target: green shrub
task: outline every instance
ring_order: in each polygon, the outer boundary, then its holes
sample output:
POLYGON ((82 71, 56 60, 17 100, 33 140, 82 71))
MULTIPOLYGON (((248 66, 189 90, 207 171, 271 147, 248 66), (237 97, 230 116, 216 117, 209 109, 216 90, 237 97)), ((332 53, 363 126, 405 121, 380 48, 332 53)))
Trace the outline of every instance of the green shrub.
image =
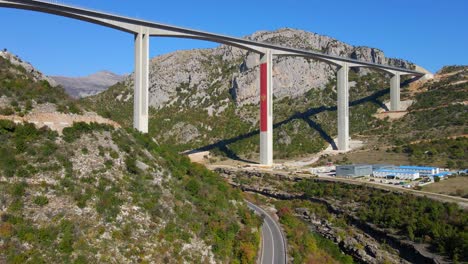
POLYGON ((103 216, 106 221, 113 221, 120 211, 120 206, 122 203, 122 201, 117 195, 120 190, 117 186, 113 185, 108 189, 110 182, 101 178, 99 183, 97 195, 96 207, 96 211, 102 216, 103 216))
POLYGON ((109 154, 111 158, 115 159, 119 158, 119 155, 116 151, 112 150, 109 154))
POLYGON ((61 239, 58 245, 58 250, 63 253, 67 254, 71 254, 73 251, 74 230, 74 225, 71 221, 67 220, 62 220, 60 224, 61 239))
POLYGON ((14 197, 19 197, 17 198, 24 196, 27 185, 28 186, 26 182, 19 182, 12 185, 12 189, 11 192, 14 197))
POLYGON ((14 132, 16 128, 16 126, 13 121, 7 120, 0 120, 0 135, 14 132))
POLYGON ((89 151, 86 147, 84 147, 81 149, 82 153, 82 154, 86 155, 90 152, 89 151))
POLYGON ((11 149, 12 148, 4 147, 0 146, 0 167, 5 175, 5 176, 10 177, 14 176, 18 166, 17 161, 14 154, 16 152, 11 149))
POLYGON ((126 169, 129 173, 134 174, 138 174, 139 172, 139 171, 136 165, 136 159, 134 157, 128 156, 127 156, 125 160, 126 169))
POLYGON ((14 115, 15 113, 14 109, 10 107, 5 107, 7 108, 0 108, 0 115, 11 116, 9 115, 14 115))
POLYGON ((198 181, 194 179, 190 179, 187 184, 186 187, 187 190, 190 194, 194 196, 197 195, 200 189, 200 185, 198 181))
POLYGON ((82 114, 82 110, 80 109, 76 103, 68 101, 69 102, 64 102, 64 104, 61 104, 57 105, 57 111, 60 112, 68 114, 70 113, 75 114, 82 114))
POLYGON ((105 167, 108 169, 110 169, 114 164, 115 163, 111 160, 106 160, 104 163, 105 167))
POLYGON ((73 126, 64 128, 62 132, 63 134, 63 139, 67 142, 72 142, 84 134, 89 134, 94 132, 103 131, 112 131, 113 127, 109 125, 105 124, 100 124, 93 122, 89 124, 88 124, 84 122, 76 122, 72 124, 74 125, 73 126))
POLYGON ((48 198, 45 196, 36 196, 34 199, 34 203, 39 206, 43 206, 48 204, 49 202, 48 198))

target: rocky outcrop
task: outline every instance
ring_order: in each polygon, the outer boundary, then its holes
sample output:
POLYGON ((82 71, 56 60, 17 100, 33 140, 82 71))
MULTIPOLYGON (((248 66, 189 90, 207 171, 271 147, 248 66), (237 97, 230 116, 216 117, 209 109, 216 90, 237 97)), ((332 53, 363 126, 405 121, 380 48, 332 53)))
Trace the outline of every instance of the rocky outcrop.
POLYGON ((321 219, 317 217, 306 208, 296 208, 295 211, 297 216, 309 223, 311 230, 332 241, 336 244, 347 254, 352 256, 356 260, 361 263, 375 264, 382 263, 411 263, 398 256, 398 252, 390 252, 383 249, 380 243, 370 236, 355 228, 349 227, 346 230, 325 219, 321 219))
POLYGON ((182 122, 180 122, 173 126, 173 128, 164 136, 167 138, 172 137, 176 137, 177 141, 183 144, 191 141, 194 140, 200 136, 198 129, 194 126, 190 124, 182 122))
POLYGON ((57 86, 57 83, 51 78, 45 75, 32 66, 29 62, 24 61, 16 55, 12 54, 5 49, 1 51, 0 52, 0 57, 2 57, 7 60, 12 64, 24 68, 24 70, 32 76, 34 82, 35 81, 47 81, 52 86, 57 86))
POLYGON ((102 71, 83 77, 75 77, 54 76, 52 77, 56 82, 62 86, 69 95, 75 98, 80 98, 95 95, 104 91, 111 86, 119 82, 124 80, 126 76, 122 75, 118 75, 114 73, 107 71, 102 71))
MULTIPOLYGON (((216 100, 211 100, 222 94, 230 92, 237 105, 241 105, 257 103, 259 99, 257 86, 259 81, 258 74, 259 55, 232 47, 222 45, 217 48, 179 51, 157 57, 151 60, 150 73, 150 105, 158 109, 165 106, 178 103, 188 108, 208 102, 217 110, 216 100)), ((378 49, 366 47, 355 47, 332 38, 300 30, 285 28, 270 32, 264 31, 257 32, 245 38, 261 42, 265 42, 302 49, 323 52, 329 54, 347 57, 365 61, 410 68, 414 65, 404 60, 388 58, 378 49)), ((311 89, 322 89, 334 75, 334 66, 321 62, 302 58, 288 57, 275 57, 273 68, 273 90, 276 98, 291 97, 299 97, 311 89)), ((132 85, 134 77, 130 76, 126 82, 128 86, 132 85)))

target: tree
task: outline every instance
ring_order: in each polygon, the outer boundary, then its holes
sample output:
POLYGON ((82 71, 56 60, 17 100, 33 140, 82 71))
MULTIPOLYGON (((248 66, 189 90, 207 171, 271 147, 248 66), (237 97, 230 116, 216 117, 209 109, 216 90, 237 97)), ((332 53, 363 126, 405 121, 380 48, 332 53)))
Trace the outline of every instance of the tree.
POLYGON ((414 241, 415 240, 414 229, 412 225, 408 225, 407 228, 407 232, 408 238, 412 241, 414 241))
POLYGON ((455 162, 454 164, 453 160, 448 160, 446 164, 447 167, 450 168, 454 168, 455 162))

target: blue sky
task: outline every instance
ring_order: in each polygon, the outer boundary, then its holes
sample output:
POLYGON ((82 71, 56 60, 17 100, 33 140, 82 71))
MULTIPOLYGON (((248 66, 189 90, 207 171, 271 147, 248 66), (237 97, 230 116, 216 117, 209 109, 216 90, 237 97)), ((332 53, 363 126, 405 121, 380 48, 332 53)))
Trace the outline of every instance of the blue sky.
MULTIPOLYGON (((159 1, 149 0, 67 0, 55 2, 65 3, 158 22, 240 37, 261 30, 273 30, 286 27, 301 29, 333 37, 353 45, 361 45, 379 48, 388 56, 406 59, 416 63, 434 72, 445 65, 460 64, 468 64, 468 1, 464 0, 334 0, 282 0, 242 0, 232 1, 210 0, 159 1)), ((121 74, 133 71, 133 37, 129 34, 96 25, 61 17, 28 11, 0 8, 0 49, 6 48, 31 63, 43 72, 49 75, 82 76, 101 70, 110 70, 121 74)), ((214 43, 182 39, 152 38, 150 52, 153 56, 181 49, 215 47, 214 43)))

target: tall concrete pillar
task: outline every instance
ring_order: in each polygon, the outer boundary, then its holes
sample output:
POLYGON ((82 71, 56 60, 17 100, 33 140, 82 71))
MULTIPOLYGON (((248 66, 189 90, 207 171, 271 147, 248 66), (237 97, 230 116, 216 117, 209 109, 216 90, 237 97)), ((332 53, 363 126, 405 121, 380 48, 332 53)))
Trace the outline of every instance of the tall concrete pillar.
POLYGON ((349 150, 349 83, 348 79, 349 69, 348 63, 344 62, 338 70, 337 75, 337 104, 338 126, 338 145, 337 143, 338 150, 349 150))
POLYGON ((149 79, 149 41, 150 35, 146 29, 142 29, 139 34, 135 34, 135 54, 134 99, 134 128, 143 133, 148 133, 148 101, 149 79))
POLYGON ((261 55, 260 62, 260 165, 273 165, 273 100, 272 65, 272 55, 270 50, 267 50, 266 53, 261 55))
POLYGON ((396 111, 400 110, 400 73, 396 72, 395 73, 391 78, 390 85, 390 110, 392 111, 396 111))

